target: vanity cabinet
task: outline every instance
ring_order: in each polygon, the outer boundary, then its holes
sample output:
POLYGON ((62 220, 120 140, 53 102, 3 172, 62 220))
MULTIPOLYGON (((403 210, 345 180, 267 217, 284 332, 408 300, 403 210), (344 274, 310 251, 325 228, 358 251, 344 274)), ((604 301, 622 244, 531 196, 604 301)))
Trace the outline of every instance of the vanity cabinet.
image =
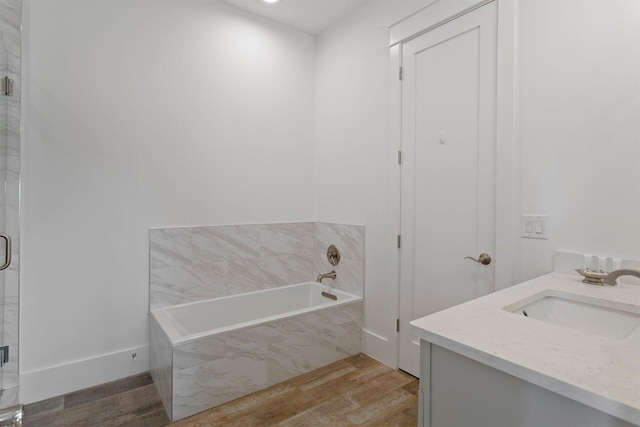
POLYGON ((588 427, 631 426, 635 425, 553 392, 434 344, 421 339, 420 352, 420 379, 419 426, 429 427, 452 426, 494 427, 503 426, 516 427, 569 426, 588 427))

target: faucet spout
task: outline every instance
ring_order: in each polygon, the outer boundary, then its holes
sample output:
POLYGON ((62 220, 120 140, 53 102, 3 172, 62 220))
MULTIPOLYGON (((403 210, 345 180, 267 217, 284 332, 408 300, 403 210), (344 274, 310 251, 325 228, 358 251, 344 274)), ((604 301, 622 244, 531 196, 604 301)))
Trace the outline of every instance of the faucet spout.
POLYGON ((628 269, 622 269, 611 272, 607 276, 607 277, 603 279, 603 284, 616 285, 616 281, 619 277, 628 275, 640 278, 640 270, 628 269))
POLYGON ((322 279, 328 278, 333 279, 335 280, 337 275, 335 271, 331 271, 331 272, 323 274, 319 274, 316 279, 316 282, 321 283, 322 283, 322 279))

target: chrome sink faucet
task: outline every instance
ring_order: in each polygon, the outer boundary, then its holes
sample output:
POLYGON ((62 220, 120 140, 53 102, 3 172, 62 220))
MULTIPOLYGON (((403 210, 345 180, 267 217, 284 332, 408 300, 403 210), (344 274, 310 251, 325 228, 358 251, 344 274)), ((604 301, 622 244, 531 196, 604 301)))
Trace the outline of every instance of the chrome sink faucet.
POLYGON ((616 285, 616 281, 619 277, 628 275, 633 276, 640 278, 640 270, 628 269, 621 269, 612 272, 608 274, 606 278, 603 279, 603 284, 616 285))
POLYGON ((335 271, 331 271, 331 272, 323 274, 319 274, 316 279, 316 282, 321 283, 322 283, 322 279, 328 278, 336 280, 336 273, 335 271))

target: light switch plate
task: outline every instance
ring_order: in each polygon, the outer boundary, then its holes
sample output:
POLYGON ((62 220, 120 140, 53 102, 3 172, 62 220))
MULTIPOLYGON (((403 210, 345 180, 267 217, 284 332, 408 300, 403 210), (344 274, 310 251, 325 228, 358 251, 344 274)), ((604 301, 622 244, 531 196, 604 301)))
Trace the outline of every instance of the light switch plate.
POLYGON ((547 215, 522 215, 522 237, 528 238, 541 239, 548 239, 549 219, 547 215))

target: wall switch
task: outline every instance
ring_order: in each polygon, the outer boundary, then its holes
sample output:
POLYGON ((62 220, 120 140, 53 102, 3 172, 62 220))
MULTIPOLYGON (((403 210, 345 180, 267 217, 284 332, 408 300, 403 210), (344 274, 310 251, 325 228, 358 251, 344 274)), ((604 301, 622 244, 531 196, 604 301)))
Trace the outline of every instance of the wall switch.
POLYGON ((543 239, 548 239, 548 224, 549 218, 545 215, 522 215, 522 237, 528 238, 543 239))
POLYGON ((543 229, 544 231, 543 225, 543 221, 540 219, 536 219, 535 224, 535 233, 538 235, 543 234, 543 229))
POLYGON ((534 220, 530 218, 526 218, 528 219, 525 219, 525 231, 527 234, 531 234, 534 233, 534 220))

